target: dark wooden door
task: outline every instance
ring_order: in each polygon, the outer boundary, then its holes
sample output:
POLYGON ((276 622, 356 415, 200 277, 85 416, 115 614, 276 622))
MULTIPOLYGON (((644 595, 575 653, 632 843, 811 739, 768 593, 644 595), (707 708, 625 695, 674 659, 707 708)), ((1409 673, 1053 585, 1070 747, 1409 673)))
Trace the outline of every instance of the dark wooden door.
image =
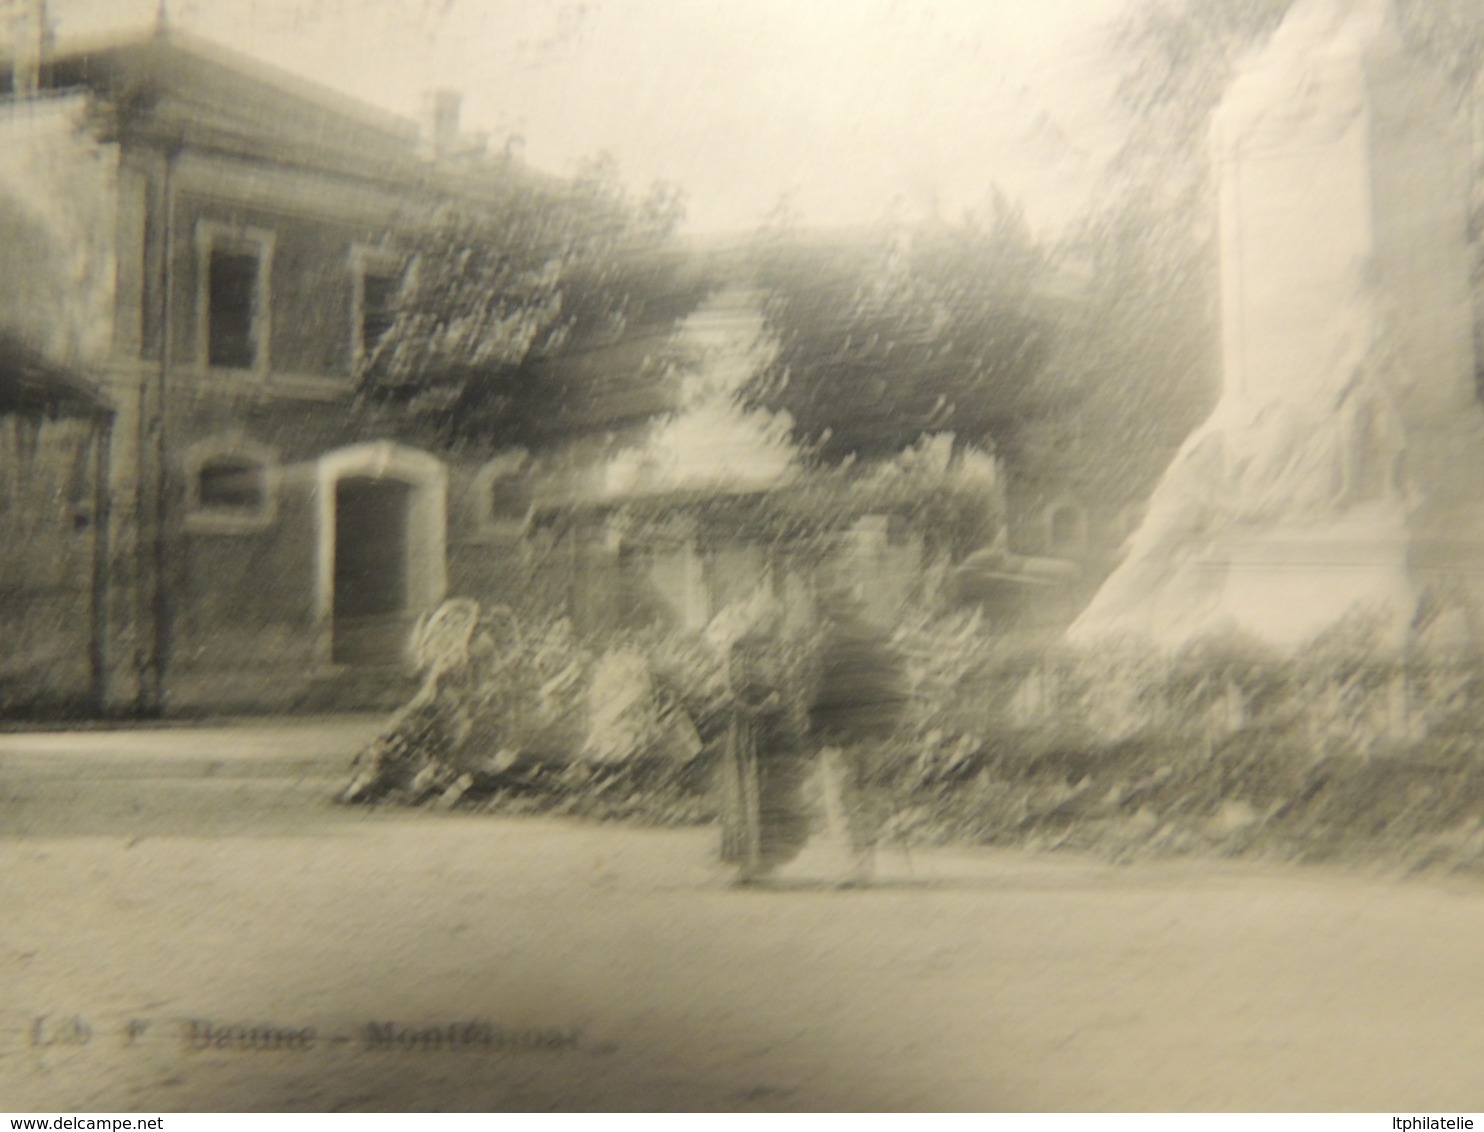
POLYGON ((339 480, 336 489, 333 625, 333 657, 336 662, 355 664, 394 664, 402 660, 411 628, 409 577, 409 516, 412 494, 412 485, 393 480, 353 477, 339 480))

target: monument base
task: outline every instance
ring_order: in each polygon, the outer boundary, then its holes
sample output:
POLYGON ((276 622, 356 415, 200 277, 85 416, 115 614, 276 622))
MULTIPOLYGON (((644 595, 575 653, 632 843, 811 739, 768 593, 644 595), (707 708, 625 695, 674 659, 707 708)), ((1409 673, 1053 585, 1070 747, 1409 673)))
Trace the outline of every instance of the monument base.
POLYGON ((1159 648, 1179 647, 1198 636, 1232 631, 1292 651, 1336 628, 1366 623, 1374 646, 1405 647, 1451 610, 1484 628, 1484 412, 1475 398, 1468 242, 1467 140, 1444 88, 1405 51, 1388 0, 1298 0, 1266 47, 1248 61, 1215 115, 1212 136, 1220 203, 1223 395, 1213 416, 1184 444, 1155 492, 1125 558, 1069 632, 1072 643, 1088 645, 1113 637, 1141 638, 1159 648))

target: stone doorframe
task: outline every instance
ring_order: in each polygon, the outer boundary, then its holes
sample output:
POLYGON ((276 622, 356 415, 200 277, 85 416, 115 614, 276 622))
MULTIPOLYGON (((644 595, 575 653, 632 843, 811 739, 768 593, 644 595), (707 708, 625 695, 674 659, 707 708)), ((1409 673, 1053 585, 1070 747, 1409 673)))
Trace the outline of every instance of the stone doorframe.
POLYGON ((316 470, 317 519, 316 606, 323 660, 329 664, 333 643, 336 518, 336 489, 340 480, 351 476, 405 483, 412 490, 407 534, 409 611, 420 616, 437 608, 447 592, 446 544, 447 474, 444 463, 426 452, 389 441, 376 441, 334 450, 319 457, 316 470))

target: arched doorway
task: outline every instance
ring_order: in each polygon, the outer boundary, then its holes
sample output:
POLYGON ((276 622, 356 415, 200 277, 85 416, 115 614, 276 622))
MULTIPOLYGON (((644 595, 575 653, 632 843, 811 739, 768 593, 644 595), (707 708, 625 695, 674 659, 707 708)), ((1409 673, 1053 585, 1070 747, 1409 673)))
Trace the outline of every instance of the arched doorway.
POLYGON ((444 551, 446 475, 440 462, 425 453, 384 442, 338 450, 320 461, 320 608, 328 623, 330 661, 340 665, 393 665, 405 662, 415 622, 443 599, 446 583, 444 551))

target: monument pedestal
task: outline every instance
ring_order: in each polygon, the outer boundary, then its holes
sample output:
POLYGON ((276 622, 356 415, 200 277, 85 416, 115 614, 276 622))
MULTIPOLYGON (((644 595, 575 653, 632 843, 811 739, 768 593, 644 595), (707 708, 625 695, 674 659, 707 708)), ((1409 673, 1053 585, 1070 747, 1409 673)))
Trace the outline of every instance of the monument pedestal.
POLYGON ((1214 415, 1183 447, 1152 498, 1126 559, 1070 631, 1074 642, 1130 635, 1170 648, 1209 632, 1232 629, 1289 649, 1348 619, 1364 616, 1399 644, 1414 630, 1422 597, 1484 610, 1484 587, 1458 571, 1484 564, 1484 415, 1475 396, 1467 218, 1469 137, 1439 80, 1404 53, 1387 0, 1299 0, 1266 47, 1246 64, 1215 115, 1211 134, 1220 205, 1223 391, 1214 415))

